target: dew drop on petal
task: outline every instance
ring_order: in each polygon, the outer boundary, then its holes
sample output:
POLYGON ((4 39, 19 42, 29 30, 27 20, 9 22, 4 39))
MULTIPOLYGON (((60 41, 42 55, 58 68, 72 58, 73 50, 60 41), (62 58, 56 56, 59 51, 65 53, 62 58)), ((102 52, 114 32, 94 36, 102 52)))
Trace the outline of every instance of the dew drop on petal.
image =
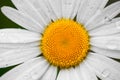
POLYGON ((119 29, 120 31, 120 21, 115 23, 117 24, 116 25, 117 29, 119 29))
POLYGON ((23 75, 22 80, 29 80, 30 79, 30 75, 28 74, 24 74, 24 77, 23 75))
POLYGON ((66 1, 65 0, 64 5, 68 6, 72 5, 72 2, 70 1, 66 1))
POLYGON ((3 36, 5 36, 5 33, 1 32, 0 34, 3 36))
POLYGON ((105 78, 109 76, 110 75, 110 71, 106 69, 107 70, 103 70, 101 74, 103 78, 104 77, 105 78))
POLYGON ((4 59, 0 57, 0 62, 4 61, 2 60, 4 59))
POLYGON ((9 65, 10 64, 5 64, 5 67, 8 67, 9 65))
POLYGON ((36 80, 40 77, 38 73, 36 72, 31 72, 31 76, 33 80, 36 80))

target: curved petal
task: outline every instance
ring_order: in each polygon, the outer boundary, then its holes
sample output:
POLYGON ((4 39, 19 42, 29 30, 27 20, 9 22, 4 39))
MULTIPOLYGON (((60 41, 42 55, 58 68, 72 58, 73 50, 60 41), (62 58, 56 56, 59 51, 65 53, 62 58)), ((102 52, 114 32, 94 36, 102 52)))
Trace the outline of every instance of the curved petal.
POLYGON ((62 17, 65 18, 74 18, 76 14, 79 7, 79 5, 81 1, 82 0, 61 0, 62 2, 62 17))
MULTIPOLYGON (((42 32, 43 30, 43 26, 42 26, 37 23, 36 24, 36 20, 35 22, 32 18, 29 18, 31 17, 21 12, 10 7, 2 7, 1 9, 4 14, 10 19, 21 26, 29 30, 36 32, 42 32)), ((33 12, 32 11, 32 13, 33 13, 33 12)))
POLYGON ((67 70, 61 70, 58 75, 57 78, 57 80, 64 80, 62 79, 66 80, 69 80, 69 71, 67 70))
POLYGON ((0 29, 0 43, 28 43, 38 41, 40 41, 41 36, 40 35, 40 34, 29 31, 22 29, 0 29))
POLYGON ((112 50, 104 49, 93 46, 92 45, 91 50, 98 54, 102 55, 113 58, 120 59, 120 51, 118 50, 112 50))
POLYGON ((92 37, 91 40, 91 45, 101 48, 113 50, 120 50, 120 42, 119 44, 120 40, 120 34, 116 34, 118 35, 105 36, 97 37, 92 37))
POLYGON ((75 2, 74 0, 62 0, 62 17, 65 18, 69 18, 72 12, 73 8, 73 6, 75 2))
POLYGON ((90 18, 91 20, 91 16, 92 18, 98 10, 102 10, 108 1, 109 0, 83 0, 78 11, 77 20, 78 21, 81 23, 85 24, 90 18))
POLYGON ((29 18, 30 17, 36 21, 36 23, 40 24, 41 26, 42 27, 43 27, 49 23, 45 21, 45 20, 35 7, 33 6, 30 0, 12 0, 12 1, 19 11, 23 11, 22 12, 27 14, 28 16, 29 14, 29 18))
POLYGON ((89 69, 84 62, 86 61, 82 62, 84 63, 79 64, 81 65, 77 67, 76 70, 77 71, 79 76, 81 79, 82 80, 98 80, 94 72, 89 69))
POLYGON ((1 77, 1 80, 38 80, 41 76, 42 78, 42 76, 46 71, 48 69, 49 65, 43 58, 35 58, 27 62, 25 62, 25 63, 18 66, 8 72, 1 77))
POLYGON ((12 29, 1 29, 0 32, 0 38, 1 36, 0 41, 0 48, 20 48, 31 47, 38 46, 40 43, 40 39, 41 37, 39 33, 36 33, 29 31, 21 29, 14 29, 10 28, 12 29))
POLYGON ((5 49, 7 50, 2 53, 0 53, 0 68, 11 66, 22 63, 37 56, 41 54, 39 48, 37 47, 32 47, 34 48, 29 48, 23 49, 25 48, 13 49, 5 49))
POLYGON ((0 54, 2 54, 8 50, 10 50, 5 48, 0 48, 0 54))
MULTIPOLYGON (((49 25, 47 24, 51 22, 51 16, 49 14, 49 10, 46 4, 45 0, 28 0, 30 4, 35 8, 33 9, 36 9, 38 15, 38 12, 40 16, 41 14, 42 19, 44 19, 45 24, 49 25)), ((17 0, 13 0, 15 1, 17 0)), ((40 24, 40 21, 39 22, 40 24)))
POLYGON ((120 13, 120 1, 118 1, 106 7, 104 10, 100 11, 93 16, 94 17, 90 19, 86 24, 86 26, 87 30, 91 30, 95 28, 100 26, 100 25, 104 24, 113 18, 120 13))
POLYGON ((78 75, 80 80, 84 80, 82 73, 81 69, 80 71, 81 67, 80 69, 81 65, 83 65, 81 62, 80 66, 75 67, 75 69, 78 75))
POLYGON ((57 80, 64 80, 62 79, 67 80, 80 80, 77 73, 75 69, 71 68, 69 69, 63 70, 65 69, 61 70, 60 71, 58 75, 57 80))
POLYGON ((49 0, 36 0, 38 1, 34 0, 29 0, 31 1, 28 0, 35 8, 38 12, 44 19, 47 23, 47 26, 51 21, 52 20, 58 20, 56 19, 61 18, 61 0, 53 0, 55 1, 49 0))
POLYGON ((89 32, 90 36, 102 36, 109 35, 113 34, 118 33, 120 32, 120 18, 115 19, 112 21, 107 23, 109 24, 107 24, 92 30, 89 32))
POLYGON ((46 72, 41 79, 42 80, 56 80, 57 72, 57 67, 55 67, 51 65, 47 71, 46 72))
POLYGON ((112 59, 102 55, 93 53, 89 53, 91 54, 88 56, 88 58, 93 60, 93 59, 97 61, 97 60, 101 61, 102 59, 102 63, 104 63, 108 65, 112 65, 110 66, 112 67, 118 71, 120 71, 120 63, 112 59))
POLYGON ((57 19, 62 18, 62 0, 53 0, 55 1, 51 0, 47 0, 49 3, 52 9, 57 17, 57 19))
POLYGON ((40 45, 40 41, 34 41, 36 42, 24 43, 0 43, 0 48, 3 48, 8 49, 6 48, 13 49, 22 48, 26 48, 35 47, 40 45))
POLYGON ((82 1, 83 0, 75 0, 74 2, 73 9, 71 14, 70 19, 74 19, 77 15, 78 14, 78 10, 82 1))
POLYGON ((90 67, 91 65, 92 70, 94 70, 97 76, 104 80, 119 80, 120 78, 119 74, 120 75, 119 69, 120 71, 120 64, 115 61, 113 61, 113 60, 103 56, 96 54, 91 53, 88 57, 87 60, 86 60, 89 65, 90 67))

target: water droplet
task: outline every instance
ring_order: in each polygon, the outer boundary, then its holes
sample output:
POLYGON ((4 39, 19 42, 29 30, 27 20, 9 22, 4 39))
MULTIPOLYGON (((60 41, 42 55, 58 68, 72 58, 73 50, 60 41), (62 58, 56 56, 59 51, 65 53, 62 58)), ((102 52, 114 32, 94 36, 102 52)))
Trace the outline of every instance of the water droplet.
POLYGON ((27 80, 31 79, 30 78, 29 74, 24 74, 24 75, 21 80, 23 79, 27 80))
POLYGON ((8 67, 9 65, 10 64, 5 64, 5 67, 8 67))
POLYGON ((70 5, 68 6, 72 5, 72 2, 68 1, 67 1, 63 4, 68 5, 70 5))
POLYGON ((106 15, 104 18, 105 21, 108 21, 109 19, 106 15))
POLYGON ((117 41, 113 40, 108 42, 107 43, 106 45, 108 49, 116 49, 118 46, 117 41))
POLYGON ((3 36, 6 34, 3 32, 0 33, 2 37, 3 36))
POLYGON ((31 75, 32 79, 36 80, 40 77, 38 73, 36 72, 32 72, 31 75))
POLYGON ((117 29, 120 29, 120 21, 115 23, 117 24, 116 25, 117 29))
POLYGON ((0 62, 4 61, 2 60, 4 59, 0 57, 0 62))
POLYGON ((103 71, 101 75, 103 75, 101 76, 105 78, 108 77, 110 75, 110 71, 106 69, 106 70, 103 71))

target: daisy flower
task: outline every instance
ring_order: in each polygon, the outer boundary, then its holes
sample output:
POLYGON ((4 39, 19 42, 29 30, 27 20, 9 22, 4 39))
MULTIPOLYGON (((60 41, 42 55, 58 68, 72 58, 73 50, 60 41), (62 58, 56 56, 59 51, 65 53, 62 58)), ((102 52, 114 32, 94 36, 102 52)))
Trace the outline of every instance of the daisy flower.
POLYGON ((111 58, 120 59, 120 18, 115 18, 120 12, 120 0, 106 7, 108 0, 11 0, 17 9, 5 6, 1 8, 3 14, 16 23, 25 29, 12 29, 14 28, 6 29, 0 29, 0 68, 4 68, 9 66, 18 65, 14 68, 3 75, 0 80, 98 80, 99 77, 102 80, 120 80, 120 63, 111 58))

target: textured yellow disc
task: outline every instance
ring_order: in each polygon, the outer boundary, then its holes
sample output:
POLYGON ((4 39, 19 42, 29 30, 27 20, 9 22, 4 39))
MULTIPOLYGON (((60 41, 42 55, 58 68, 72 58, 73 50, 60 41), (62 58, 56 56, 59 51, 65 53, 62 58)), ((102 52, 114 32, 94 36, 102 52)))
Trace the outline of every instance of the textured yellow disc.
POLYGON ((43 55, 45 58, 46 59, 47 59, 50 64, 57 66, 61 68, 69 68, 77 65, 80 64, 81 60, 82 62, 83 60, 86 56, 89 49, 89 37, 87 32, 84 28, 83 25, 80 24, 72 20, 66 19, 60 19, 56 21, 48 25, 48 26, 45 30, 43 34, 43 35, 40 48, 41 48, 43 55))

